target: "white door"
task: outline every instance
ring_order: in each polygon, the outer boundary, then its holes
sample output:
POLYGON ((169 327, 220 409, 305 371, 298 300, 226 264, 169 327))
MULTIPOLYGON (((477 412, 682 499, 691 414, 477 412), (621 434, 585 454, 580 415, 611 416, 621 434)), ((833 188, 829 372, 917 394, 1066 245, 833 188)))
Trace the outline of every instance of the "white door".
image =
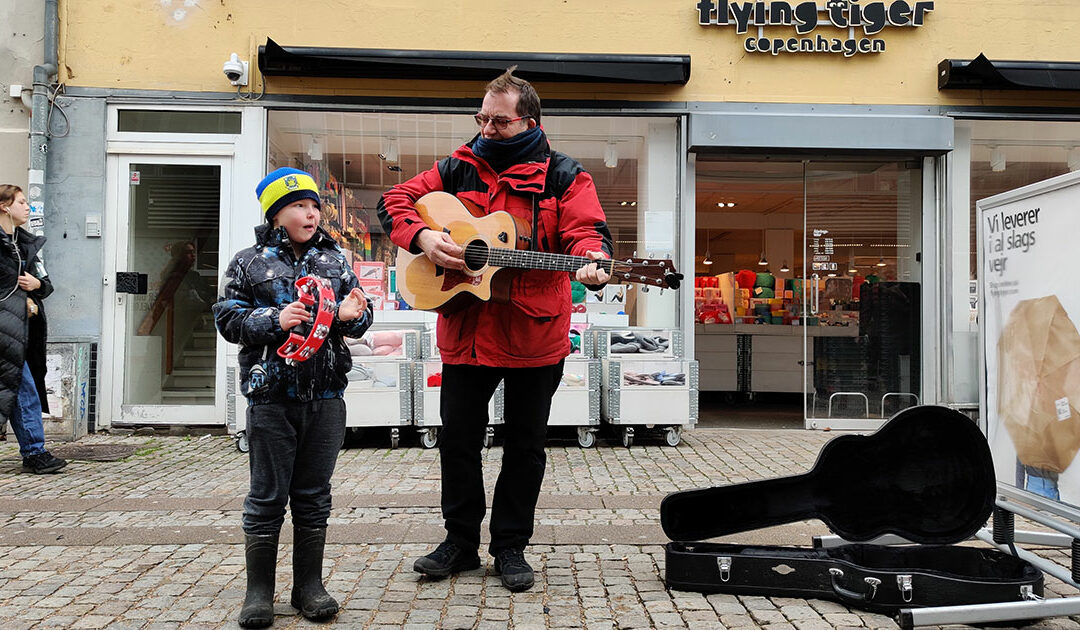
POLYGON ((215 300, 222 257, 220 242, 222 209, 230 202, 231 157, 141 156, 117 155, 109 172, 114 184, 114 211, 107 222, 104 330, 103 376, 102 393, 113 424, 180 424, 225 425, 218 375, 225 349, 215 332, 210 308, 215 300))

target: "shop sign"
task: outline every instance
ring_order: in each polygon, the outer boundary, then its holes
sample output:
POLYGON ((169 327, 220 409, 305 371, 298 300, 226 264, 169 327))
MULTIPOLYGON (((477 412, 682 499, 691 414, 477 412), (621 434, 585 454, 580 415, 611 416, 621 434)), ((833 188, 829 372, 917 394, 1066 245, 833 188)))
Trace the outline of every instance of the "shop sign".
POLYGON ((736 34, 745 35, 751 27, 758 27, 758 35, 745 38, 743 42, 744 51, 754 53, 770 53, 775 56, 784 53, 832 53, 850 57, 860 54, 884 53, 887 45, 884 39, 869 37, 882 32, 887 27, 922 27, 927 13, 934 10, 934 1, 912 1, 904 0, 861 2, 857 0, 827 0, 824 7, 819 7, 816 1, 790 2, 785 0, 746 2, 718 2, 714 0, 698 0, 696 4, 700 26, 734 27, 736 34), (775 27, 782 26, 793 27, 797 36, 779 37, 765 37, 762 29, 767 26, 775 27), (829 37, 821 33, 812 33, 820 25, 849 30, 845 37, 829 37), (856 28, 861 28, 864 36, 856 37, 856 28))

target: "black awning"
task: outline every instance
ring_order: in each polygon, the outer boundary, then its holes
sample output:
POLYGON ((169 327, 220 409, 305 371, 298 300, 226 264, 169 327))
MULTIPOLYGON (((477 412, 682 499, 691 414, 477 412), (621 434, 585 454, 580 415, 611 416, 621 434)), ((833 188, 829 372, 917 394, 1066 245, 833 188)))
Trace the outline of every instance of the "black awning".
POLYGON ((406 50, 300 47, 283 47, 268 38, 267 43, 259 48, 258 66, 264 76, 290 76, 391 79, 472 80, 488 81, 511 65, 517 64, 516 76, 532 81, 563 82, 663 84, 686 84, 690 74, 690 57, 686 55, 620 55, 406 50))
POLYGON ((991 61, 981 53, 977 58, 970 60, 945 59, 938 64, 938 89, 1045 90, 1080 90, 1080 62, 999 61, 991 61))

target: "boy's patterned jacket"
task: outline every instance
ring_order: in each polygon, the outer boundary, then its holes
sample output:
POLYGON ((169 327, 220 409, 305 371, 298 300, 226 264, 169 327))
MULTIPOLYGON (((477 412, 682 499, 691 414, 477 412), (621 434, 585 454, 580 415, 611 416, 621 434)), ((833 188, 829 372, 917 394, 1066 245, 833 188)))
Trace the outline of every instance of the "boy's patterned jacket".
POLYGON ((370 300, 366 311, 354 321, 343 322, 335 318, 329 335, 317 353, 308 360, 289 365, 276 352, 290 334, 281 329, 279 322, 280 309, 297 299, 295 279, 310 275, 330 280, 339 304, 358 283, 341 249, 325 231, 319 228, 300 259, 296 259, 285 229, 264 224, 256 227, 256 246, 239 251, 233 259, 223 277, 221 294, 213 308, 216 326, 225 339, 240 346, 241 390, 251 404, 291 401, 305 401, 341 397, 347 384, 347 374, 352 365, 351 356, 342 336, 360 337, 371 324, 373 315, 370 300))

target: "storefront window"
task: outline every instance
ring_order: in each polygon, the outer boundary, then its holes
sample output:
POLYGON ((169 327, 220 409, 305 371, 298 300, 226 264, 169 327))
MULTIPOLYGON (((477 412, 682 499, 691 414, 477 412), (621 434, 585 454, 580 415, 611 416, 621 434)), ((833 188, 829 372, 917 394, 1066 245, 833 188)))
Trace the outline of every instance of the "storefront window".
POLYGON ((950 158, 951 212, 947 219, 947 275, 944 295, 948 296, 947 328, 943 354, 945 389, 948 402, 976 404, 979 395, 978 364, 978 319, 976 223, 976 202, 982 199, 1080 169, 1080 122, 1004 121, 961 120, 956 122, 955 149, 950 158))
MULTIPOLYGON (((408 308, 396 294, 393 270, 398 249, 385 234, 375 212, 380 196, 389 188, 425 170, 475 136, 478 127, 470 114, 416 114, 286 111, 270 111, 268 118, 268 169, 290 166, 310 171, 319 183, 323 200, 323 225, 350 255, 357 270, 383 278, 383 299, 375 301, 385 310, 408 308)), ((545 116, 542 123, 554 149, 577 159, 592 176, 613 237, 616 257, 651 254, 677 259, 678 183, 677 123, 673 118, 545 116)), ((628 325, 669 326, 677 322, 677 300, 671 292, 642 295, 639 290, 614 290, 591 296, 575 308, 583 312, 616 315, 624 313, 628 325)))
POLYGON ((921 400, 920 304, 922 271, 917 253, 921 239, 921 162, 863 160, 786 162, 762 159, 747 161, 701 159, 696 164, 696 224, 695 341, 703 391, 767 397, 775 412, 805 414, 808 426, 839 426, 839 422, 884 418, 921 400))

